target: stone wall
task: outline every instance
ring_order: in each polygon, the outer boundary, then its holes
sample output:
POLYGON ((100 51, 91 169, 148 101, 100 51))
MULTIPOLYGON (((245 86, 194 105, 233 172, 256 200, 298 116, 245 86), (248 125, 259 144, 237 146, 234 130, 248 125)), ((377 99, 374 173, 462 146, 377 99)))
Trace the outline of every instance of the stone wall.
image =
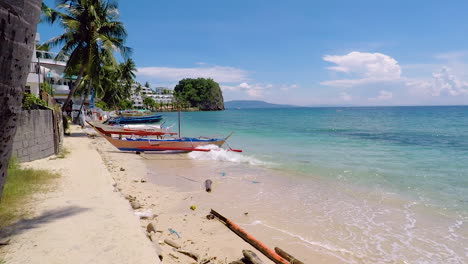
POLYGON ((14 139, 12 156, 16 157, 19 162, 31 161, 47 157, 56 153, 56 144, 54 138, 54 119, 52 110, 23 110, 19 116, 19 119, 17 125, 17 131, 14 139))

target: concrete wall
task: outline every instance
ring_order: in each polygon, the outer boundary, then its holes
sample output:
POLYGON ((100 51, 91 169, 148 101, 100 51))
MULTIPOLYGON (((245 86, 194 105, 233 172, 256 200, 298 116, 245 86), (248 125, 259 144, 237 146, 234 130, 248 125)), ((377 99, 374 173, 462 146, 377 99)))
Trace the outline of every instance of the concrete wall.
POLYGON ((54 139, 54 131, 53 114, 52 110, 23 110, 19 117, 17 131, 14 140, 12 156, 16 157, 18 161, 23 162, 44 158, 49 156, 55 154, 56 150, 54 139))

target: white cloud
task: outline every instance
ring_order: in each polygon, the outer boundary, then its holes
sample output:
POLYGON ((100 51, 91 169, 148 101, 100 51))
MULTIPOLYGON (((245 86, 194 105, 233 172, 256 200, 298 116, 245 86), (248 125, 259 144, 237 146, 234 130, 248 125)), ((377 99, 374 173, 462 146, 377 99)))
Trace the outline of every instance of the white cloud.
POLYGON ((225 83, 236 83, 248 80, 247 75, 248 75, 247 71, 237 68, 225 66, 212 66, 208 67, 202 66, 203 67, 185 68, 157 67, 146 67, 138 68, 136 74, 143 77, 166 81, 178 81, 184 78, 211 78, 218 82, 225 83))
POLYGON ((249 97, 262 97, 267 90, 272 89, 276 86, 269 84, 248 84, 247 82, 243 82, 236 86, 222 85, 221 86, 222 90, 225 91, 242 91, 246 93, 249 97))
POLYGON ((382 101, 387 101, 393 98, 393 93, 388 91, 382 90, 381 89, 378 96, 373 98, 368 98, 368 100, 373 102, 382 101))
POLYGON ((349 87, 371 83, 400 80, 401 76, 401 68, 396 60, 389 56, 381 53, 367 53, 354 51, 344 55, 325 55, 323 58, 325 61, 335 63, 337 66, 328 67, 329 70, 345 73, 352 76, 352 79, 341 79, 321 82, 321 84, 329 86, 349 87))
POLYGON ((458 77, 453 74, 450 68, 443 66, 441 70, 432 74, 432 79, 428 81, 420 80, 412 80, 407 82, 406 84, 410 89, 413 94, 430 95, 435 97, 444 95, 449 96, 453 96, 468 95, 468 82, 460 80, 458 77))
POLYGON ((345 92, 341 92, 343 93, 340 93, 339 99, 342 101, 348 102, 352 101, 352 96, 351 96, 347 93, 345 92))

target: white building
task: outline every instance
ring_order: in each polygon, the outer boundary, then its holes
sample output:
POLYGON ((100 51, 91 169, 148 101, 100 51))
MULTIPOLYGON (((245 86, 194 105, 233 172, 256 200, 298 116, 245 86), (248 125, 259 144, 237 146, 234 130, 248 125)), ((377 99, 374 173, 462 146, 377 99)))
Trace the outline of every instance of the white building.
POLYGON ((139 85, 137 84, 133 84, 132 87, 132 93, 131 98, 130 98, 133 103, 133 107, 139 109, 144 108, 143 99, 141 92, 141 91, 137 93, 136 91, 139 85))
POLYGON ((155 90, 155 92, 151 97, 155 102, 160 103, 170 103, 174 101, 173 92, 174 91, 166 87, 156 87, 155 90))
MULTIPOLYGON (((76 77, 66 78, 64 74, 65 67, 67 63, 68 57, 57 58, 57 53, 36 50, 36 45, 34 45, 34 50, 30 66, 30 71, 27 78, 27 82, 25 88, 25 92, 29 92, 39 97, 40 85, 45 82, 50 84, 53 91, 52 95, 57 102, 62 103, 65 101, 70 91, 70 88, 73 82, 76 77)), ((75 104, 81 104, 81 98, 74 98, 73 100, 75 104)), ((36 44, 38 44, 40 39, 39 33, 36 33, 36 44)))
POLYGON ((136 84, 132 86, 132 94, 131 99, 133 103, 133 107, 136 108, 144 108, 144 104, 143 103, 144 99, 148 97, 152 99, 157 103, 165 103, 165 104, 173 102, 174 98, 173 97, 173 91, 165 87, 159 87, 155 88, 156 92, 151 89, 147 87, 141 86, 141 89, 139 93, 136 92, 138 85, 136 84))

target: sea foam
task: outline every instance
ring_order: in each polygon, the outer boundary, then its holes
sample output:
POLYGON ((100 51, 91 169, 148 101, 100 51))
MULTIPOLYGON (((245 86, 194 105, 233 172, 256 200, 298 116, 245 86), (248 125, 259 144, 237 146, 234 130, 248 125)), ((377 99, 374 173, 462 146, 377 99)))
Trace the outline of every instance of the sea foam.
POLYGON ((192 152, 187 155, 192 159, 197 160, 208 160, 225 161, 237 163, 247 163, 251 165, 266 165, 267 163, 259 160, 253 157, 248 156, 221 148, 215 145, 208 145, 204 146, 197 147, 200 149, 210 149, 210 152, 192 152))

